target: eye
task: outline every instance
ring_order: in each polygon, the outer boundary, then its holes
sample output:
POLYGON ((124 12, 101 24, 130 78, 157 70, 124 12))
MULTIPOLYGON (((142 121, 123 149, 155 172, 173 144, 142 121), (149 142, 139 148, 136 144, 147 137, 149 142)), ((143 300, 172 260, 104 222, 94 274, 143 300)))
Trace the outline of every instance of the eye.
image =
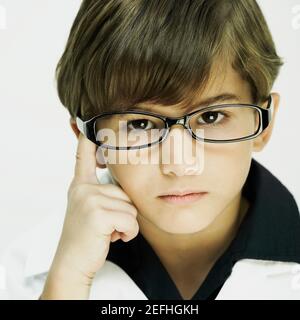
POLYGON ((145 119, 140 119, 136 120, 128 121, 128 123, 127 125, 130 130, 149 130, 155 128, 155 124, 149 120, 145 119))
POLYGON ((217 124, 223 120, 226 116, 226 115, 221 112, 213 111, 208 111, 210 112, 206 112, 200 115, 197 121, 198 121, 199 124, 217 124))

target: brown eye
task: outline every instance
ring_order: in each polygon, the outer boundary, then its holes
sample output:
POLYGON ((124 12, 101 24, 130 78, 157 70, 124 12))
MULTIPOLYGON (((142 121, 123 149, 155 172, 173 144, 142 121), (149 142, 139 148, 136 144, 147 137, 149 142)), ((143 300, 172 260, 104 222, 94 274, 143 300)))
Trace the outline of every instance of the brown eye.
POLYGON ((199 116, 198 121, 201 124, 214 124, 220 122, 226 116, 221 113, 222 112, 210 111, 211 112, 206 112, 199 116))
POLYGON ((140 119, 136 120, 130 121, 128 123, 128 128, 131 130, 147 130, 152 129, 156 126, 152 122, 146 119, 140 119))

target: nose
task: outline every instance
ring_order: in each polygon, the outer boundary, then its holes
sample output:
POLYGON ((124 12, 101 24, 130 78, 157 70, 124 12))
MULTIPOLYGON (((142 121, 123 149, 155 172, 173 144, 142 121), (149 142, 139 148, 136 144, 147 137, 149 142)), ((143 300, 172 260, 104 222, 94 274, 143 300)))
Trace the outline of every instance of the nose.
POLYGON ((168 135, 162 143, 160 147, 161 147, 161 153, 160 166, 161 172, 165 175, 179 176, 192 175, 199 175, 203 171, 204 161, 204 147, 203 143, 198 141, 193 138, 186 127, 182 124, 175 123, 170 130, 168 135))

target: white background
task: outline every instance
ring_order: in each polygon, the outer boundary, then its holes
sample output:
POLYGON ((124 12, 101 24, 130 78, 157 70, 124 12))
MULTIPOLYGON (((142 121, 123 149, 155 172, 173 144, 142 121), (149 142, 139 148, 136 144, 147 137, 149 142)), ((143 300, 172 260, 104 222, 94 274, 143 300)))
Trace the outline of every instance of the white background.
MULTIPOLYGON (((0 131, 0 251, 17 235, 53 212, 65 214, 67 190, 73 174, 77 141, 69 125, 68 111, 60 103, 56 93, 54 77, 54 69, 65 45, 70 28, 81 1, 77 0, 0 0, 0 108, 1 112, 0 131)), ((299 205, 300 201, 300 142, 300 85, 300 0, 261 0, 260 3, 267 19, 279 53, 286 61, 273 90, 281 93, 281 104, 272 138, 263 152, 254 156, 283 182, 293 194, 299 205)))

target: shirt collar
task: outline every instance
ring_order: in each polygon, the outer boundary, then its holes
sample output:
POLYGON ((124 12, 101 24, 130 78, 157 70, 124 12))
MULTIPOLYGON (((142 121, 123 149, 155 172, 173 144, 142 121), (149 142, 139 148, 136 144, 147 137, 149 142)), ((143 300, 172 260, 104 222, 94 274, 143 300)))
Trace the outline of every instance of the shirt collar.
MULTIPOLYGON (((292 262, 296 262, 300 263, 300 224, 299 211, 295 199, 285 186, 268 170, 254 159, 252 159, 250 170, 246 181, 242 191, 245 196, 250 202, 250 206, 237 234, 230 247, 232 254, 236 260, 245 258, 254 259, 292 262)), ((47 272, 51 265, 58 243, 63 223, 64 216, 55 214, 50 216, 38 226, 30 236, 30 245, 29 252, 25 266, 24 276, 28 277, 42 273, 47 272)), ((111 182, 107 169, 101 176, 101 180, 111 182)), ((123 244, 119 242, 114 242, 111 247, 123 244)), ((111 250, 109 256, 113 255, 111 250)))
POLYGON ((300 223, 299 210, 293 196, 287 188, 267 169, 253 158, 252 160, 250 170, 245 184, 242 190, 243 195, 249 200, 250 206, 241 225, 237 235, 232 244, 232 252, 240 259, 244 258, 269 260, 278 261, 300 262, 300 223))
MULTIPOLYGON (((268 260, 275 262, 295 262, 300 263, 300 220, 299 211, 295 199, 288 189, 267 169, 253 158, 252 160, 248 176, 242 189, 242 193, 249 201, 250 205, 235 237, 221 258, 220 263, 225 265, 229 260, 233 263, 239 260, 244 259, 268 260)), ((141 264, 145 265, 145 257, 141 257, 140 248, 139 243, 143 243, 148 249, 147 254, 151 254, 152 259, 156 260, 153 251, 140 232, 137 237, 130 241, 130 245, 120 241, 113 243, 107 258, 131 270, 135 270, 139 269, 141 264), (134 258, 129 262, 126 255, 121 255, 126 249, 131 250, 134 258)))
MULTIPOLYGON (((250 270, 271 275, 289 273, 294 269, 296 263, 300 263, 300 221, 299 212, 295 200, 287 188, 264 167, 252 158, 249 174, 242 189, 242 193, 249 201, 250 205, 233 240, 222 256, 218 260, 201 286, 194 295, 193 299, 209 299, 214 291, 222 286, 236 266, 255 267, 250 270)), ((156 299, 171 296, 177 300, 179 293, 154 251, 140 233, 132 242, 132 246, 135 251, 130 262, 127 254, 123 254, 126 246, 119 242, 121 251, 117 250, 115 255, 111 253, 112 259, 131 274, 149 296, 156 299), (145 273, 149 275, 145 278, 145 273)), ((239 272, 234 272, 230 281, 238 291, 246 279, 241 278, 239 272)))

